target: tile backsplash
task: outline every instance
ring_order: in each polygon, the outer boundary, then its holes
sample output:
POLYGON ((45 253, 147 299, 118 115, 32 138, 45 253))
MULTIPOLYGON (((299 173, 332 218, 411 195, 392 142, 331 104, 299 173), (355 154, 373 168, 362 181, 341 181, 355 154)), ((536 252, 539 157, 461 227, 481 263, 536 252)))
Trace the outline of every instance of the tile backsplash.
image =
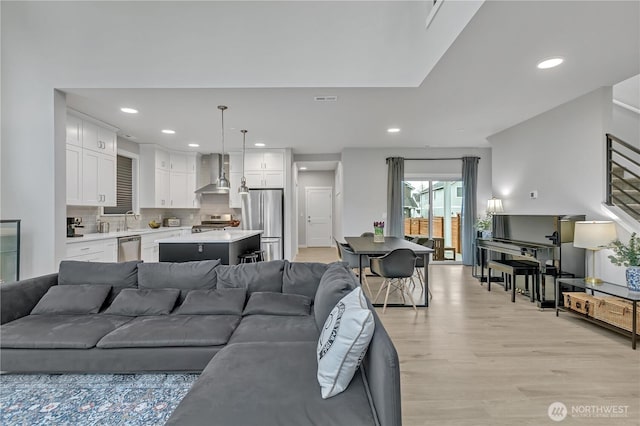
MULTIPOLYGON (((127 222, 130 228, 146 228, 148 223, 152 220, 161 222, 163 218, 171 217, 180 218, 182 226, 189 226, 200 224, 200 215, 231 213, 235 219, 241 219, 241 209, 231 209, 228 205, 228 195, 222 194, 207 194, 202 196, 200 209, 163 209, 159 208, 141 209, 139 219, 135 220, 132 216, 127 217, 127 222)), ((97 220, 110 222, 110 231, 113 232, 124 229, 124 217, 121 215, 101 215, 101 208, 88 206, 67 206, 67 217, 81 217, 84 228, 84 233, 97 233, 97 220)))

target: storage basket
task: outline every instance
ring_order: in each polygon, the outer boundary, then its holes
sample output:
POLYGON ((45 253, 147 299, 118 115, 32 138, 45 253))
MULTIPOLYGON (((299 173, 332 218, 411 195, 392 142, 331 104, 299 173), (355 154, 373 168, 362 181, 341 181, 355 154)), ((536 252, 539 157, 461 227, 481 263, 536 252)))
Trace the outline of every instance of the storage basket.
MULTIPOLYGON (((594 317, 598 319, 628 331, 632 331, 632 302, 614 297, 602 297, 597 302, 597 306, 594 317)), ((640 312, 636 312, 636 330, 640 330, 640 312)))
POLYGON ((564 307, 580 313, 585 314, 589 316, 594 316, 597 308, 598 301, 599 299, 584 292, 563 292, 564 300, 564 307))

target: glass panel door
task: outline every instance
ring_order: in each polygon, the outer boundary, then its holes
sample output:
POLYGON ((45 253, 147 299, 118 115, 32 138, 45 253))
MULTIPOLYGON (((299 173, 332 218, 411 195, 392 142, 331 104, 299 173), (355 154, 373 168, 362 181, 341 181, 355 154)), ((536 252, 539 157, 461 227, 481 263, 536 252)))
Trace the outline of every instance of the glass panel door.
POLYGON ((463 190, 461 180, 412 180, 404 182, 404 227, 405 235, 409 237, 419 237, 432 239, 434 248, 436 252, 432 258, 436 261, 461 261, 461 214, 463 190))

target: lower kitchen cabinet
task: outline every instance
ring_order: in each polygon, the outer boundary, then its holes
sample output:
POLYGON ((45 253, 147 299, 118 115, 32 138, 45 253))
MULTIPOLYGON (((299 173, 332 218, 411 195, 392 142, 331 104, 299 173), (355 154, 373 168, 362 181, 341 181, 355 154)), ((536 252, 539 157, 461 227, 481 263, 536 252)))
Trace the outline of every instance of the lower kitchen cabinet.
POLYGON ((95 241, 81 242, 75 242, 67 244, 66 256, 64 260, 103 262, 117 262, 117 238, 110 238, 108 239, 95 241))

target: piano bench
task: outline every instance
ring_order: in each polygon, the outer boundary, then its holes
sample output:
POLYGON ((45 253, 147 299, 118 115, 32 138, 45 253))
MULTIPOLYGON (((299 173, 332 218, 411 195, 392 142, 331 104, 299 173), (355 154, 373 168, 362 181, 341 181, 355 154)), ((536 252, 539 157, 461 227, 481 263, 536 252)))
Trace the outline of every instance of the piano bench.
POLYGON ((491 269, 496 270, 501 272, 506 275, 504 282, 504 287, 507 292, 511 286, 512 292, 511 302, 515 302, 516 289, 515 280, 518 275, 525 275, 525 290, 528 290, 528 283, 529 275, 533 276, 533 287, 529 292, 532 304, 535 300, 535 295, 539 290, 539 266, 536 262, 524 260, 492 260, 488 262, 488 291, 491 291, 491 269))

